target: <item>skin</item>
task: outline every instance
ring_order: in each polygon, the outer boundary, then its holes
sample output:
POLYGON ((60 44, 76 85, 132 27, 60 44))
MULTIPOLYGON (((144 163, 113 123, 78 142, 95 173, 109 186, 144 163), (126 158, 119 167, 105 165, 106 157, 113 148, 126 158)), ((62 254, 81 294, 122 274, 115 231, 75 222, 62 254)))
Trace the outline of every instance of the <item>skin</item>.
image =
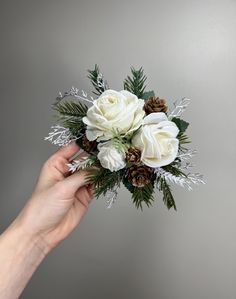
MULTIPOLYGON (((71 233, 80 222, 87 211, 93 195, 92 187, 85 179, 87 173, 92 170, 81 170, 71 175, 68 171, 67 163, 69 163, 71 158, 78 152, 79 148, 74 142, 65 147, 62 147, 47 160, 42 167, 36 186, 30 198, 18 216, 4 232, 0 236, 0 299, 13 299, 18 298, 26 285, 37 268, 50 251, 54 248, 71 233)), ((75 158, 79 160, 83 153, 75 158)))

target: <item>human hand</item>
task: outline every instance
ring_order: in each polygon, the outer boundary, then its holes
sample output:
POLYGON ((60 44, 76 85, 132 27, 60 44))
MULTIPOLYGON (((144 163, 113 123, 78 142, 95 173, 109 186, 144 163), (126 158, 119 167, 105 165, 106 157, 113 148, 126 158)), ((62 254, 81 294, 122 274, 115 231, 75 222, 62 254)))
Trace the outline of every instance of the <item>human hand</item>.
MULTIPOLYGON (((82 170, 70 175, 66 164, 70 162, 70 158, 76 154, 79 148, 74 142, 67 146, 62 147, 45 162, 41 170, 35 189, 26 205, 13 223, 19 224, 26 234, 33 236, 44 250, 47 253, 70 234, 74 228, 78 225, 88 208, 92 197, 92 185, 85 185, 88 183, 85 179, 88 171, 82 170)), ((81 158, 85 153, 81 153, 76 159, 81 158)))

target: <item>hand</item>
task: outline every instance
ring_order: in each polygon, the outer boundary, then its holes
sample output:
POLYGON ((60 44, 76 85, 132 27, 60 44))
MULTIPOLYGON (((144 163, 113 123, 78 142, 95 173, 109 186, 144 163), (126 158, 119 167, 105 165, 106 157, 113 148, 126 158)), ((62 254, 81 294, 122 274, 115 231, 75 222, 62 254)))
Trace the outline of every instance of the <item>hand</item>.
MULTIPOLYGON (((87 184, 85 178, 88 171, 82 170, 70 175, 66 164, 70 162, 70 158, 76 154, 79 148, 74 142, 67 146, 62 147, 45 162, 43 166, 34 191, 26 205, 14 222, 20 225, 24 232, 34 237, 40 241, 40 246, 43 246, 44 251, 48 252, 53 248, 61 241, 68 236, 81 220, 88 208, 92 197, 92 186, 87 184)), ((84 152, 75 158, 77 159, 84 156, 84 152)))

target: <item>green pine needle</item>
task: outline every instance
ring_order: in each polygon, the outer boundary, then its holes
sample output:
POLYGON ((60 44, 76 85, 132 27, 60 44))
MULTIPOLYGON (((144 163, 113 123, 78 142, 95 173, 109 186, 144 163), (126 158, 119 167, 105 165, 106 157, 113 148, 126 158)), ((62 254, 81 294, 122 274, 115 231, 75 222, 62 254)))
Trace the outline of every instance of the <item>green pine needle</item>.
POLYGON ((117 185, 119 185, 122 180, 124 172, 123 170, 116 171, 112 172, 110 170, 103 168, 99 167, 92 172, 88 174, 87 179, 89 181, 94 185, 94 195, 97 199, 100 195, 105 195, 107 191, 111 190, 117 185))
POLYGON ((124 89, 134 94, 139 98, 142 98, 146 87, 145 82, 147 78, 144 74, 143 68, 141 66, 141 68, 137 70, 133 67, 131 67, 131 72, 132 76, 128 76, 124 81, 124 89))
MULTIPOLYGON (((164 169, 164 170, 174 175, 175 176, 182 176, 187 177, 187 175, 181 170, 177 167, 173 165, 170 164, 166 166, 161 167, 164 169)), ((175 164, 175 162, 172 162, 172 164, 175 164)))
POLYGON ((168 209, 175 208, 173 209, 177 210, 175 202, 172 194, 171 191, 169 184, 166 182, 165 178, 161 177, 158 177, 158 181, 157 179, 159 189, 163 194, 163 201, 165 205, 166 205, 168 209))
POLYGON ((88 109, 88 107, 84 104, 80 102, 69 101, 60 103, 58 103, 54 106, 54 110, 56 110, 58 114, 56 116, 58 120, 64 127, 69 129, 73 136, 78 136, 83 129, 84 129, 85 125, 82 120, 82 118, 87 115, 86 114, 88 109))
POLYGON ((151 182, 143 187, 134 187, 133 190, 132 196, 133 202, 138 210, 139 207, 142 211, 143 207, 143 203, 145 203, 148 207, 151 206, 154 200, 153 194, 154 190, 153 184, 151 182))
POLYGON ((70 101, 65 101, 67 102, 58 103, 58 104, 54 106, 54 110, 55 110, 63 117, 72 117, 81 118, 85 116, 87 116, 86 115, 88 108, 86 105, 80 102, 70 101))
POLYGON ((191 143, 191 141, 190 141, 188 136, 184 133, 183 132, 179 132, 179 135, 178 133, 177 137, 179 140, 180 145, 191 143))

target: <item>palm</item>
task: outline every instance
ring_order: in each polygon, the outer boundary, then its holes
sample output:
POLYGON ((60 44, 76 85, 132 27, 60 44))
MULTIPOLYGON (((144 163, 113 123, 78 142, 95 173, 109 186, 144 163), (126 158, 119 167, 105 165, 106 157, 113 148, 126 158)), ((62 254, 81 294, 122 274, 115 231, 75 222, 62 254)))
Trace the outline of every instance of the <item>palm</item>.
POLYGON ((81 180, 82 171, 81 171, 72 175, 69 174, 67 164, 72 156, 78 151, 78 147, 75 143, 62 148, 46 161, 41 171, 33 196, 33 200, 35 200, 37 204, 35 206, 37 210, 39 205, 43 205, 40 202, 42 198, 48 198, 47 206, 42 210, 39 221, 40 231, 44 231, 43 236, 45 240, 51 247, 55 246, 69 234, 78 224, 87 210, 92 196, 91 189, 83 185, 79 189, 77 180, 81 180), (40 198, 38 203, 36 198, 40 198))

